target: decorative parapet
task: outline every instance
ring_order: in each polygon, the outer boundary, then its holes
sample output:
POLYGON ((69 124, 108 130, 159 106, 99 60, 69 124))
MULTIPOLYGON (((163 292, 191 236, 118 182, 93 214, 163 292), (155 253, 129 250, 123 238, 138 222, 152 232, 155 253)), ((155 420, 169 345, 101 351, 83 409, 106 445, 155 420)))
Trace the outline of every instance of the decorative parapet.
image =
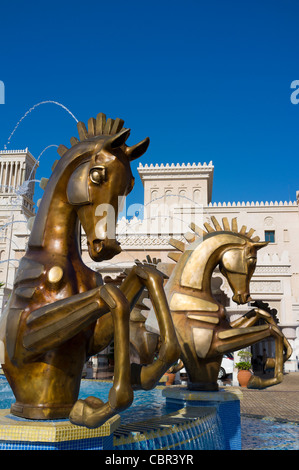
POLYGON ((7 158, 11 157, 12 161, 13 161, 20 156, 24 157, 30 160, 35 166, 39 166, 39 162, 35 158, 30 152, 27 146, 25 149, 10 150, 6 149, 0 150, 0 158, 3 157, 3 158, 6 162, 7 158))
POLYGON ((165 166, 162 162, 159 166, 159 164, 149 164, 151 165, 146 164, 143 166, 139 161, 138 171, 140 170, 144 171, 149 170, 154 170, 158 171, 162 169, 167 169, 180 170, 187 171, 190 169, 197 169, 201 170, 204 168, 214 169, 214 167, 212 161, 211 161, 207 164, 205 161, 203 164, 199 163, 191 163, 193 164, 187 163, 188 164, 182 163, 183 164, 176 163, 178 164, 170 163, 172 164, 166 163, 165 166))
POLYGON ((192 163, 193 164, 188 163, 176 164, 173 163, 169 164, 168 163, 164 164, 146 164, 143 166, 140 162, 137 169, 141 179, 165 179, 165 176, 169 177, 172 175, 179 175, 182 179, 198 177, 207 177, 207 175, 212 178, 213 174, 214 168, 212 161, 207 164, 205 161, 203 164, 199 163, 198 164, 192 163))
MULTIPOLYGON (((134 236, 122 236, 118 237, 118 240, 121 245, 122 249, 134 249, 138 250, 147 249, 163 249, 171 251, 173 250, 169 243, 170 236, 150 236, 144 235, 138 236, 134 236)), ((179 237, 175 236, 176 240, 179 237)))
POLYGON ((3 154, 19 154, 28 153, 28 147, 25 149, 10 150, 4 149, 5 150, 0 150, 0 155, 3 154))
POLYGON ((296 206, 298 205, 297 201, 286 201, 282 202, 282 201, 278 202, 278 201, 273 202, 273 201, 268 202, 268 201, 263 202, 263 201, 259 202, 259 201, 254 202, 254 201, 249 202, 249 201, 245 202, 243 201, 241 202, 214 202, 210 202, 208 206, 209 207, 262 207, 270 207, 275 206, 273 207, 282 206, 296 206))

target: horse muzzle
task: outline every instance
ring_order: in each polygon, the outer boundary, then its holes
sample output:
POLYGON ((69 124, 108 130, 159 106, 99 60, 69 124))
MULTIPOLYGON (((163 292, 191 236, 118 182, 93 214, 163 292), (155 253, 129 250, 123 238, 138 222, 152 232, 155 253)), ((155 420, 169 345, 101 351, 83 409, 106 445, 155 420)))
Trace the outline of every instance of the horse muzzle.
POLYGON ((249 293, 237 293, 231 298, 238 304, 244 304, 249 302, 253 300, 250 295, 249 293))
POLYGON ((107 260, 112 258, 121 252, 121 248, 119 242, 115 239, 110 239, 107 238, 103 239, 96 239, 91 242, 87 241, 89 254, 94 261, 98 261, 107 260))

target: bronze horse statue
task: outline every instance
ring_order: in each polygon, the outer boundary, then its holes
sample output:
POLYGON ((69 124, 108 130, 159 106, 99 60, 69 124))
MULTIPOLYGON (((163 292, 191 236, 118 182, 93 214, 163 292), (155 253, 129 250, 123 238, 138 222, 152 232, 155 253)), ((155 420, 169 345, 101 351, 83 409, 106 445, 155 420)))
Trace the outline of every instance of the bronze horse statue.
POLYGON ((191 224, 192 233, 185 234, 187 245, 182 241, 171 239, 169 243, 178 250, 167 255, 177 264, 161 263, 156 266, 169 277, 165 290, 181 350, 181 367, 185 366, 188 377, 188 388, 194 390, 218 390, 217 381, 223 354, 245 348, 270 336, 275 339, 274 377, 265 379, 252 375, 248 388, 264 388, 281 382, 283 377, 283 363, 292 355, 292 348, 269 312, 261 308, 255 308, 235 321, 229 322, 226 316, 225 308, 212 296, 211 281, 212 275, 217 265, 233 291, 233 300, 240 305, 250 301, 249 285, 256 266, 257 252, 268 243, 259 241, 259 237, 252 237, 254 229, 248 230, 244 225, 238 232, 237 219, 232 219, 232 229, 227 219, 223 217, 223 229, 216 218, 211 217, 214 228, 207 223, 204 224, 206 231, 199 228, 195 224, 191 224), (256 325, 261 319, 264 324, 256 325))
POLYGON ((72 137, 70 150, 62 145, 57 149, 60 157, 46 186, 31 232, 26 253, 19 265, 10 299, 1 317, 0 334, 4 345, 5 357, 1 360, 4 372, 17 400, 11 407, 11 414, 32 419, 56 419, 69 417, 72 423, 92 428, 97 427, 132 403, 134 389, 152 389, 162 375, 178 359, 179 347, 163 287, 163 277, 153 267, 135 266, 119 288, 110 284, 104 285, 100 274, 88 268, 81 258, 79 224, 86 232, 89 256, 97 262, 111 258, 122 250, 115 238, 115 228, 119 199, 126 196, 133 188, 134 180, 130 166, 131 161, 141 156, 147 149, 149 142, 148 138, 133 146, 126 145, 131 130, 123 127, 124 121, 118 118, 113 120, 100 113, 96 119, 90 117, 87 129, 83 122, 78 124, 79 139, 72 137), (160 328, 162 346, 157 360, 150 365, 130 364, 129 351, 129 313, 146 287, 155 309, 160 328), (114 379, 107 404, 94 396, 78 401, 78 396, 83 366, 87 359, 107 347, 114 338, 115 347, 115 364, 114 379))

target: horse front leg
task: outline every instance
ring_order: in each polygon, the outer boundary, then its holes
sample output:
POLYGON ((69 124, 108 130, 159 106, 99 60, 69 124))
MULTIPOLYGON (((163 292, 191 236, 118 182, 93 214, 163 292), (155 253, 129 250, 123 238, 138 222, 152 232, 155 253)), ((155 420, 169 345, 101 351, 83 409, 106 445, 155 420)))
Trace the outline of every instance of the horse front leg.
POLYGON ((146 287, 153 305, 158 322, 160 331, 161 346, 159 350, 158 358, 150 365, 132 364, 131 369, 131 377, 133 388, 148 390, 154 388, 158 381, 174 362, 176 362, 180 355, 180 349, 171 315, 169 309, 163 285, 163 277, 157 270, 151 267, 142 265, 138 265, 133 268, 123 283, 120 288, 130 302, 134 303, 144 288, 146 287))
MULTIPOLYGON (((283 365, 286 360, 290 357, 293 351, 291 346, 287 339, 276 325, 274 318, 270 315, 265 310, 257 308, 255 311, 257 316, 257 320, 261 318, 265 320, 266 323, 272 325, 272 331, 275 333, 273 334, 275 341, 275 348, 274 371, 274 379, 262 379, 259 377, 253 376, 248 386, 250 388, 261 388, 281 382, 283 377, 283 365)), ((269 360, 266 361, 266 368, 269 361, 269 360)))
POLYGON ((71 411, 69 419, 73 424, 85 426, 89 428, 95 428, 100 426, 108 419, 130 406, 133 400, 133 390, 131 384, 129 347, 129 327, 130 307, 129 303, 121 291, 116 287, 112 285, 106 285, 101 291, 100 295, 109 308, 112 316, 114 333, 114 350, 115 364, 113 385, 109 393, 108 402, 104 404, 98 397, 89 397, 84 400, 78 400, 71 411))
MULTIPOLYGON (((265 310, 259 308, 255 308, 244 315, 240 318, 230 323, 233 328, 241 328, 250 327, 254 325, 261 319, 267 323, 277 328, 276 322, 269 312, 265 310)), ((278 363, 282 353, 283 361, 284 362, 289 359, 293 351, 291 346, 286 337, 281 333, 283 338, 283 353, 280 352, 280 345, 277 345, 277 348, 275 350, 275 362, 278 363)))
MULTIPOLYGON (((260 377, 253 375, 248 383, 247 387, 253 389, 259 389, 278 384, 282 382, 283 378, 283 372, 284 356, 283 352, 284 350, 284 346, 283 337, 279 335, 273 335, 275 340, 275 348, 274 371, 274 377, 272 378, 264 379, 260 377)), ((267 361, 266 366, 267 368, 267 361)))
POLYGON ((264 379, 253 375, 250 380, 247 388, 263 388, 280 383, 281 383, 283 376, 283 352, 284 342, 283 340, 284 336, 276 325, 266 324, 264 325, 223 330, 217 333, 217 337, 215 350, 222 354, 250 346, 271 336, 275 338, 276 356, 275 361, 274 378, 264 379))
POLYGON ((230 322, 230 326, 233 328, 241 328, 253 326, 257 321, 261 318, 267 322, 269 323, 276 324, 274 320, 271 315, 267 311, 256 308, 255 308, 243 315, 239 318, 235 320, 230 322))
MULTIPOLYGON (((261 318, 264 319, 265 322, 270 324, 276 327, 276 323, 273 317, 264 310, 256 307, 255 311, 257 315, 257 320, 261 318), (270 316, 268 316, 264 314, 268 314, 270 316)), ((283 353, 282 351, 283 358, 283 362, 286 362, 292 354, 293 352, 292 348, 286 337, 284 336, 282 332, 281 333, 281 334, 283 338, 283 353)), ((278 329, 280 332, 279 328, 278 329)), ((277 357, 277 352, 276 355, 277 357)))

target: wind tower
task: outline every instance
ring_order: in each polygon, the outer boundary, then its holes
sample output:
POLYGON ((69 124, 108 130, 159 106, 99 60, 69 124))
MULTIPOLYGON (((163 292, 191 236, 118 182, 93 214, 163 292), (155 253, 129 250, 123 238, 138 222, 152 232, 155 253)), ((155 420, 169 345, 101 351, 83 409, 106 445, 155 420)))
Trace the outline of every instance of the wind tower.
POLYGON ((38 163, 27 148, 23 150, 0 150, 0 283, 4 285, 0 290, 0 310, 12 287, 14 276, 19 263, 19 259, 24 255, 29 232, 27 228, 27 220, 34 215, 34 204, 33 200, 34 192, 34 183, 35 175, 38 163))
MULTIPOLYGON (((140 163, 137 169, 144 187, 144 204, 145 216, 155 221, 164 219, 164 223, 168 228, 170 234, 175 234, 180 235, 188 230, 188 224, 195 222, 199 224, 203 214, 204 208, 208 206, 211 201, 212 197, 213 176, 214 168, 212 162, 207 163, 177 164, 143 165, 140 163)), ((168 231, 163 229, 163 224, 159 225, 158 232, 168 231)))
POLYGON ((0 151, 0 213, 2 217, 2 212, 21 212, 28 218, 34 214, 33 204, 34 186, 34 182, 24 184, 25 181, 34 180, 36 171, 38 164, 27 148, 24 150, 4 150, 0 151))

